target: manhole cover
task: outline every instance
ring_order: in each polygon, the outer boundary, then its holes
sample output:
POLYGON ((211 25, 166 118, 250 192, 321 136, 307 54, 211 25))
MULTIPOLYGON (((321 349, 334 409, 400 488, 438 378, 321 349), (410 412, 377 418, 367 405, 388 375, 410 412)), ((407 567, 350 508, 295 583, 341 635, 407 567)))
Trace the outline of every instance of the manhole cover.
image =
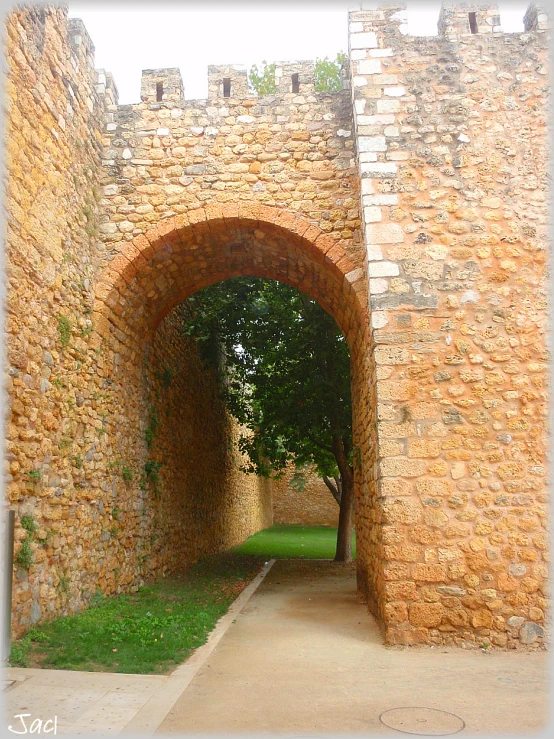
POLYGON ((433 736, 449 735, 460 732, 465 726, 465 722, 459 717, 449 712, 421 707, 401 707, 386 711, 380 715, 379 719, 385 725, 391 728, 404 733, 433 736))

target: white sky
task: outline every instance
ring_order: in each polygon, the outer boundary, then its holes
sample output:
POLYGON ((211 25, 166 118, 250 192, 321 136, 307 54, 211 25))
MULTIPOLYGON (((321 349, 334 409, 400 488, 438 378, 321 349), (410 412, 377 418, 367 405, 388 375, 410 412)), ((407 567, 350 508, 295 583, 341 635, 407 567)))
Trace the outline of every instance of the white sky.
MULTIPOLYGON (((202 99, 207 97, 207 64, 244 64, 250 66, 263 60, 273 61, 313 60, 327 56, 334 59, 338 51, 347 51, 347 12, 349 8, 360 8, 359 0, 298 1, 292 5, 282 1, 278 4, 240 2, 223 4, 207 0, 200 2, 158 3, 92 2, 68 2, 70 17, 83 19, 95 47, 95 67, 112 72, 119 94, 119 103, 124 104, 139 102, 141 70, 154 68, 180 67, 187 99, 202 99)), ((413 2, 407 1, 408 33, 412 35, 435 35, 440 2, 413 2)), ((514 2, 499 2, 502 29, 506 32, 523 31, 523 19, 528 3, 514 2)), ((362 7, 371 8, 377 4, 364 2, 362 7)))

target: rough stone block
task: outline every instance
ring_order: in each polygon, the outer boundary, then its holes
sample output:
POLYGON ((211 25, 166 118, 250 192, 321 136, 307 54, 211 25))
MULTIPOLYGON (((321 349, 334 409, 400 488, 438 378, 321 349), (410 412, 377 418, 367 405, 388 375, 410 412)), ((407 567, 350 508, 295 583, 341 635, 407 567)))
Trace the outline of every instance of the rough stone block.
MULTIPOLYGON (((382 217, 382 212, 380 207, 374 206, 367 206, 363 208, 364 216, 364 223, 372 223, 381 221, 382 217)), ((370 271, 368 269, 368 273, 372 276, 370 271)))
POLYGON ((378 136, 372 137, 360 136, 358 139, 358 152, 379 152, 386 151, 387 147, 386 140, 384 136, 378 136))
POLYGON ((422 512, 421 505, 415 501, 404 499, 393 499, 385 498, 382 502, 381 509, 384 523, 403 524, 413 524, 419 522, 422 517, 422 512))
POLYGON ((377 294, 386 292, 388 289, 388 282, 386 279, 378 278, 374 278, 369 280, 369 290, 370 294, 377 294))
POLYGON ((409 441, 408 448, 408 457, 430 458, 437 457, 441 454, 441 442, 436 439, 415 439, 409 441))
MULTIPOLYGON (((400 102, 397 100, 390 100, 380 99, 376 101, 377 114, 392 114, 396 113, 400 111, 400 102)), ((394 119, 390 122, 394 124, 394 119)))
POLYGON ((381 63, 379 59, 368 59, 366 60, 361 60, 357 62, 357 73, 360 75, 373 75, 381 73, 381 63))
POLYGON ((378 162, 374 163, 365 163, 360 165, 360 169, 363 175, 367 177, 381 178, 396 175, 397 171, 397 165, 393 163, 387 163, 378 162))
MULTIPOLYGON (((380 244, 391 244, 403 242, 405 237, 404 233, 401 227, 396 224, 386 223, 382 224, 370 226, 366 229, 366 238, 369 243, 380 244)), ((395 275, 399 274, 398 266, 395 275)))
POLYGON ((443 605, 439 603, 412 603, 409 607, 409 621, 414 626, 430 628, 436 627, 441 624, 445 611, 443 605))
POLYGON ((370 262, 367 267, 369 278, 379 277, 396 276, 399 274, 399 266, 392 262, 382 261, 377 262, 370 262))
POLYGON ((375 350, 374 357, 375 355, 375 361, 377 365, 389 365, 408 364, 410 361, 410 354, 408 350, 404 348, 398 347, 378 346, 375 350))
POLYGON ((382 477, 405 477, 409 478, 421 476, 427 471, 426 463, 421 460, 415 460, 399 457, 380 460, 379 465, 382 477))
POLYGON ((378 44, 376 35, 374 32, 370 32, 360 33, 356 32, 351 34, 350 39, 350 49, 360 49, 377 48, 378 44))
POLYGON ((447 579, 447 569, 445 564, 428 564, 418 563, 413 566, 412 575, 414 580, 428 582, 445 582, 447 579))
POLYGON ((382 311, 374 311, 371 315, 372 328, 375 329, 383 328, 384 326, 388 324, 388 318, 386 312, 382 311))

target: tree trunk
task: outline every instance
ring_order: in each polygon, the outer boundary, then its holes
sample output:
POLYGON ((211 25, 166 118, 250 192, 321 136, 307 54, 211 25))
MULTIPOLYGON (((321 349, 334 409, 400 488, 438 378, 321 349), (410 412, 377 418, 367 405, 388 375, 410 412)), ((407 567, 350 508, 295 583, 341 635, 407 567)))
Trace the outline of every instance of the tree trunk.
POLYGON ((334 560, 338 562, 348 562, 352 561, 351 544, 352 526, 354 495, 354 479, 353 470, 348 461, 348 440, 336 435, 332 440, 333 451, 341 477, 341 497, 337 538, 337 546, 334 560))
POLYGON ((347 474, 342 480, 342 491, 338 527, 336 552, 334 561, 339 562, 348 562, 352 561, 352 544, 351 546, 354 496, 353 474, 347 474))

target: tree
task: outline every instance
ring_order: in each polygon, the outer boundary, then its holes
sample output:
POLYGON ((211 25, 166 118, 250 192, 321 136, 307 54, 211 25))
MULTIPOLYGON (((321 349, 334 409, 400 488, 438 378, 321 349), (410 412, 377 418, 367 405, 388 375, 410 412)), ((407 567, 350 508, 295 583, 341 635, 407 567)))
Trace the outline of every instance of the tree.
POLYGON ((314 70, 315 84, 315 92, 334 92, 342 90, 342 81, 341 72, 347 61, 347 57, 343 52, 339 52, 334 62, 329 60, 327 56, 322 59, 316 59, 314 70))
POLYGON ((350 359, 345 339, 332 318, 314 301, 287 284, 256 278, 235 278, 200 291, 187 300, 188 317, 187 332, 198 340, 203 358, 219 370, 222 389, 230 411, 250 432, 241 436, 240 447, 248 456, 247 470, 266 476, 281 472, 291 462, 299 467, 309 464, 316 467, 340 506, 336 561, 350 561, 353 505, 352 426, 350 383, 350 359))
POLYGON ((255 64, 251 67, 248 77, 249 84, 254 90, 258 96, 275 94, 277 88, 276 85, 275 73, 276 67, 275 63, 268 64, 264 59, 262 72, 260 72, 255 64))

